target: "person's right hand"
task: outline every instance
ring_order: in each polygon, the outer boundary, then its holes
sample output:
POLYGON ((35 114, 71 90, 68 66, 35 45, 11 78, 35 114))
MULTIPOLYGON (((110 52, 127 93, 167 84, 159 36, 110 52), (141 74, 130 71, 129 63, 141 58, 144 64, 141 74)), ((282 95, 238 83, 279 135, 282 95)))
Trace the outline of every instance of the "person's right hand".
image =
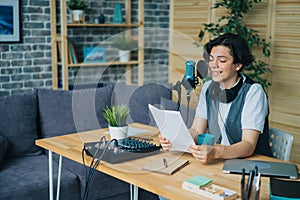
POLYGON ((172 146, 170 141, 165 138, 165 137, 160 134, 159 133, 158 138, 163 149, 164 150, 169 150, 171 147, 172 146))

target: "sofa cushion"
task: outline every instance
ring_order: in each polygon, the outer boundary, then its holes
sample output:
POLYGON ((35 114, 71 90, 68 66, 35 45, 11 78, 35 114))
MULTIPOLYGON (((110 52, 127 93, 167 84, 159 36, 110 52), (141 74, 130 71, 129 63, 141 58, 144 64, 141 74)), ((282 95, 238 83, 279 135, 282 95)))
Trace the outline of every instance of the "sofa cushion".
POLYGON ((1 168, 2 162, 6 153, 6 152, 8 148, 9 143, 8 139, 4 136, 0 134, 0 170, 1 168))
MULTIPOLYGON (((0 179, 0 199, 18 200, 20 199, 24 200, 41 199, 49 199, 49 178, 48 159, 46 155, 40 155, 38 156, 29 156, 20 158, 16 158, 8 160, 6 165, 2 168, 0 179)), ((79 200, 80 198, 79 188, 78 181, 77 177, 68 170, 64 168, 62 168, 60 187, 60 199, 69 200, 79 200)), ((56 192, 57 178, 58 172, 57 170, 59 165, 55 162, 53 162, 53 174, 54 192, 56 192)))
POLYGON ((0 112, 2 117, 0 121, 0 133, 4 136, 9 140, 10 145, 7 151, 6 158, 23 156, 38 155, 42 153, 42 149, 35 145, 35 141, 38 137, 37 128, 37 98, 33 92, 26 92, 24 93, 11 95, 0 98, 0 112))
POLYGON ((159 105, 162 97, 169 99, 171 99, 172 92, 171 91, 167 86, 162 85, 153 83, 149 83, 142 86, 141 86, 134 91, 129 101, 129 105, 131 109, 131 111, 130 115, 133 121, 133 122, 137 122, 149 125, 154 125, 154 121, 151 119, 151 115, 149 112, 148 104, 157 105, 159 105))
MULTIPOLYGON (((187 114, 188 110, 186 106, 181 105, 179 110, 181 114, 183 119, 186 123, 186 124, 189 129, 192 125, 195 115, 195 109, 191 108, 189 108, 189 112, 187 117, 187 114), (188 116, 188 120, 187 118, 188 116)), ((176 110, 177 106, 177 102, 175 102, 169 99, 163 98, 161 98, 161 108, 167 110, 176 110)))
POLYGON ((40 118, 40 122, 42 137, 49 137, 66 134, 107 127, 107 123, 102 114, 105 107, 111 105, 111 98, 113 87, 114 86, 110 85, 103 88, 91 89, 86 89, 69 91, 46 89, 37 89, 39 110, 40 118))

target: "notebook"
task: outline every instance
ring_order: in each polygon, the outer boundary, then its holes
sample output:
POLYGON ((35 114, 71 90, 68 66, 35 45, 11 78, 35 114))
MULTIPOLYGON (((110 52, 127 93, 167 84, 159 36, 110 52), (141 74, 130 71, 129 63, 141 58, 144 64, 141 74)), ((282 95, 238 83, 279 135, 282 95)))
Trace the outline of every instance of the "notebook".
POLYGON ((142 166, 142 170, 147 171, 164 174, 171 175, 173 174, 190 163, 188 162, 190 161, 186 160, 179 159, 167 158, 158 158, 155 160, 150 162, 143 167, 142 166), (164 159, 166 160, 164 161, 163 159, 164 159))
POLYGON ((296 165, 292 163, 282 162, 273 162, 256 160, 234 159, 230 160, 227 160, 224 162, 223 169, 222 168, 223 173, 234 173, 241 174, 242 172, 243 167, 248 174, 250 170, 254 170, 255 166, 259 167, 258 168, 258 173, 261 173, 262 176, 278 177, 294 179, 298 179, 298 170, 296 165))

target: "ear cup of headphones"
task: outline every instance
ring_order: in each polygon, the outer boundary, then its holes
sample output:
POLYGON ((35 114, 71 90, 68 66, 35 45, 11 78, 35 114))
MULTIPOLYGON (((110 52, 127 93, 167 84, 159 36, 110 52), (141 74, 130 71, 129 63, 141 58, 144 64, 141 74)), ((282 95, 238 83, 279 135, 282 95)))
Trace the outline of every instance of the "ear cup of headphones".
POLYGON ((219 92, 218 100, 223 103, 228 103, 234 100, 236 96, 235 92, 233 91, 235 90, 229 89, 223 89, 225 90, 221 90, 220 94, 219 92))
POLYGON ((229 89, 227 89, 221 90, 220 85, 218 82, 212 82, 208 89, 209 89, 209 94, 212 100, 217 100, 223 103, 229 103, 233 101, 236 97, 243 84, 243 81, 241 77, 239 81, 233 88, 229 89))

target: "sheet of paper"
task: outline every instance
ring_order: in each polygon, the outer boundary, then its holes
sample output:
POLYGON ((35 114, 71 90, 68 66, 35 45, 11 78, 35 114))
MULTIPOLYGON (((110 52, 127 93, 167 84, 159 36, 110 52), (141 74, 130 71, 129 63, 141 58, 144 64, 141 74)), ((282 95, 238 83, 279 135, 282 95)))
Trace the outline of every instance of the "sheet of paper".
POLYGON ((149 109, 159 129, 161 134, 169 140, 171 141, 172 145, 172 146, 170 150, 188 152, 190 151, 188 149, 190 145, 194 145, 195 143, 183 119, 179 111, 162 110, 155 107, 150 104, 148 104, 149 109))

